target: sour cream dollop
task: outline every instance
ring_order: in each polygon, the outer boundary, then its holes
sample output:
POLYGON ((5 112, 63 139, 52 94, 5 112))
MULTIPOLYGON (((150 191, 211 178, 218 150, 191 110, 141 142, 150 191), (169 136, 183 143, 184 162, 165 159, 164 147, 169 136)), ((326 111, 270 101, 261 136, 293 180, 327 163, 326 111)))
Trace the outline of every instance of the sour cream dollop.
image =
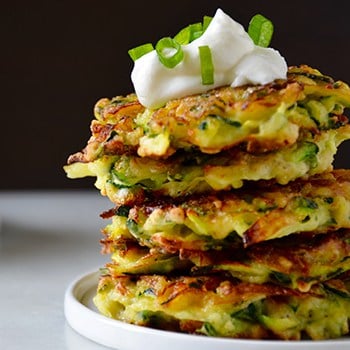
POLYGON ((201 37, 182 47, 184 58, 175 68, 167 68, 161 63, 155 50, 148 53, 136 60, 131 75, 132 80, 136 94, 141 104, 152 109, 161 107, 169 100, 207 91, 220 86, 230 85, 234 87, 249 84, 265 84, 277 79, 285 79, 287 72, 287 63, 277 50, 256 46, 241 24, 235 21, 219 8, 208 27, 201 37), (198 47, 206 45, 210 47, 214 69, 214 83, 210 85, 202 85, 201 70, 198 47))

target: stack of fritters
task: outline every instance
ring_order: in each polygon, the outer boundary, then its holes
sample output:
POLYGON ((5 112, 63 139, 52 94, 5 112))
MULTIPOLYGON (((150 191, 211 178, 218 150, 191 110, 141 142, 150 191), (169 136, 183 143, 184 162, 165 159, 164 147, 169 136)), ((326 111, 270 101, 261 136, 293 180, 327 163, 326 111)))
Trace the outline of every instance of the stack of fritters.
POLYGON ((134 94, 101 100, 96 105, 91 138, 83 151, 70 156, 65 169, 69 177, 97 176, 96 187, 112 201, 114 207, 101 215, 111 220, 103 231, 102 252, 111 255, 111 260, 102 270, 95 301, 99 310, 107 316, 134 324, 190 333, 239 338, 324 339, 339 337, 349 332, 350 308, 350 184, 350 170, 333 170, 333 162, 338 146, 350 137, 350 126, 343 110, 350 105, 350 89, 344 82, 336 81, 307 66, 289 68, 288 78, 265 85, 217 88, 206 93, 170 101, 162 108, 150 111, 141 105, 134 94))

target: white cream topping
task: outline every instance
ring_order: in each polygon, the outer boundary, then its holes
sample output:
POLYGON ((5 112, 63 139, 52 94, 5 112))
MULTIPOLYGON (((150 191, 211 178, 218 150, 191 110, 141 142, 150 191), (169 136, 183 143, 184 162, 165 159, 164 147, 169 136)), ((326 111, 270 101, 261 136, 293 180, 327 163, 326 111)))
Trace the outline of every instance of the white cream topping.
POLYGON ((175 68, 167 68, 161 63, 155 50, 148 53, 136 60, 131 75, 136 94, 142 105, 152 109, 161 107, 169 100, 207 91, 220 86, 230 85, 234 87, 246 84, 265 84, 277 79, 286 79, 287 65, 283 57, 275 49, 256 46, 242 26, 227 15, 220 9, 218 9, 210 24, 201 37, 182 47, 184 58, 175 68), (214 83, 210 85, 202 85, 201 70, 198 47, 206 45, 210 47, 214 69, 214 83))

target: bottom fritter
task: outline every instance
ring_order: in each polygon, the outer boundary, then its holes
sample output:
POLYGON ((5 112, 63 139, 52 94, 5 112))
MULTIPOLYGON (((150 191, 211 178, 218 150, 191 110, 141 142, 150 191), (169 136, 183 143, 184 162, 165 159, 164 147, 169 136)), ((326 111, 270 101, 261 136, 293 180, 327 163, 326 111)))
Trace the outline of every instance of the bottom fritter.
POLYGON ((257 284, 241 282, 224 275, 191 277, 187 276, 163 276, 159 275, 125 276, 114 277, 107 275, 100 278, 97 294, 93 300, 101 313, 109 317, 133 324, 187 333, 223 337, 259 339, 272 339, 295 340, 305 339, 320 340, 340 337, 349 333, 350 307, 350 289, 346 282, 346 278, 330 280, 324 283, 313 286, 309 292, 305 293, 272 284, 257 284))

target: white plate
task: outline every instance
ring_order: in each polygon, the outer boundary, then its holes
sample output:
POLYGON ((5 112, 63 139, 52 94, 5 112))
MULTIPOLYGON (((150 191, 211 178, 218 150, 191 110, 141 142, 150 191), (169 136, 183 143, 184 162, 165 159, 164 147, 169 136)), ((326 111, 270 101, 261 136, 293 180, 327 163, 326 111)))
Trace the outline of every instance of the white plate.
POLYGON ((344 338, 335 340, 319 341, 290 341, 242 340, 223 338, 208 337, 204 336, 183 334, 175 332, 164 331, 138 326, 128 324, 108 318, 100 314, 93 305, 92 299, 95 293, 98 281, 98 272, 92 272, 81 276, 72 282, 66 290, 64 304, 66 318, 70 326, 77 332, 91 340, 103 345, 116 349, 123 350, 137 350, 141 349, 164 350, 177 350, 181 349, 202 350, 278 350, 307 350, 311 349, 324 350, 350 350, 350 338, 344 338))

